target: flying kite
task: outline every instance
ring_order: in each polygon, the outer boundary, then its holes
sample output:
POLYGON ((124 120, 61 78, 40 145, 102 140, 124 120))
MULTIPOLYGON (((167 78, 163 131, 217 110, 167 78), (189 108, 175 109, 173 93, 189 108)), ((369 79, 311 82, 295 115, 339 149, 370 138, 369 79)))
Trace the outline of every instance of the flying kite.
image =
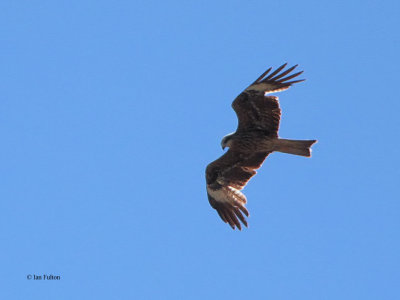
POLYGON ((229 147, 228 151, 219 158, 207 166, 206 171, 207 195, 211 206, 216 209, 222 220, 233 228, 237 227, 241 231, 241 222, 247 227, 247 222, 243 214, 248 217, 249 213, 245 206, 247 201, 246 197, 241 191, 245 186, 252 176, 256 174, 256 169, 260 168, 267 156, 275 151, 307 157, 311 157, 311 147, 317 140, 300 140, 280 139, 278 134, 281 112, 277 96, 266 96, 266 94, 287 90, 292 85, 306 79, 289 81, 304 72, 302 71, 289 75, 298 65, 281 72, 288 64, 284 64, 270 74, 271 68, 266 71, 237 97, 232 103, 232 107, 237 114, 238 124, 236 132, 226 135, 221 142, 222 149, 229 147))

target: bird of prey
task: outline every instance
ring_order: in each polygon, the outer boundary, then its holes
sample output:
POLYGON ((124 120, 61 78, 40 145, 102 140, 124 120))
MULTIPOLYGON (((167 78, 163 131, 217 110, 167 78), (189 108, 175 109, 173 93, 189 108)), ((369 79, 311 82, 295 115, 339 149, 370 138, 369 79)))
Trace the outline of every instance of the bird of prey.
POLYGON ((222 220, 233 228, 237 227, 241 231, 241 221, 247 228, 247 222, 243 214, 248 217, 249 213, 245 206, 247 201, 245 196, 241 191, 245 186, 252 176, 256 174, 256 169, 260 168, 267 156, 275 151, 307 157, 311 157, 311 147, 317 140, 292 140, 279 138, 278 134, 281 112, 277 96, 266 96, 266 94, 287 90, 292 84, 304 81, 304 79, 289 81, 303 72, 291 73, 297 66, 284 70, 287 64, 284 64, 270 74, 271 68, 266 71, 248 87, 233 101, 232 106, 238 117, 238 126, 236 132, 226 135, 221 142, 222 149, 229 146, 229 150, 218 159, 208 165, 206 171, 207 194, 211 206, 216 209, 222 220))

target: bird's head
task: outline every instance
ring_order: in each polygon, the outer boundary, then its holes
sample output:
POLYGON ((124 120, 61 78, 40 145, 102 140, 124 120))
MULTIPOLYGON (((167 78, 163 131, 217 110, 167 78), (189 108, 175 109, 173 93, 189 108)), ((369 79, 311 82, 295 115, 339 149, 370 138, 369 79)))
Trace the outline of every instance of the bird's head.
POLYGON ((223 137, 223 138, 221 142, 221 146, 223 150, 227 147, 230 147, 231 145, 232 139, 232 135, 233 137, 234 133, 231 133, 227 135, 223 137))

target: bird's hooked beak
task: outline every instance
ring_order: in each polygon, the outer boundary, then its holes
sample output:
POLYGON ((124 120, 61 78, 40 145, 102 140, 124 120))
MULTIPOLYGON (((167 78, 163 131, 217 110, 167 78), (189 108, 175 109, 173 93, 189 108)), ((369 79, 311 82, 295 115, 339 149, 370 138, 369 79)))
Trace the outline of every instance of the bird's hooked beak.
POLYGON ((223 150, 227 147, 223 145, 220 147, 222 147, 222 151, 223 150))

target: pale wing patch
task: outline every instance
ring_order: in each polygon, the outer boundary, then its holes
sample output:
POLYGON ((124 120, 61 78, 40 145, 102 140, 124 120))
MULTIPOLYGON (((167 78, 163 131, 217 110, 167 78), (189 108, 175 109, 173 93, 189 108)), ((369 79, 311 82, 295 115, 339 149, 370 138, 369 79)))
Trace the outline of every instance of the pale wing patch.
POLYGON ((245 195, 237 189, 231 186, 222 187, 222 188, 214 190, 215 189, 209 188, 207 185, 207 191, 211 197, 215 199, 216 201, 224 203, 229 203, 232 205, 238 205, 242 206, 247 203, 247 200, 245 195))
POLYGON ((290 87, 289 86, 277 88, 276 84, 262 83, 258 83, 252 85, 245 89, 247 90, 244 91, 249 91, 264 92, 264 94, 268 94, 274 92, 278 92, 286 90, 290 87))
POLYGON ((232 200, 229 196, 229 194, 224 191, 223 188, 217 189, 216 190, 212 189, 207 186, 207 191, 212 198, 219 202, 226 203, 231 203, 232 201, 232 200))

